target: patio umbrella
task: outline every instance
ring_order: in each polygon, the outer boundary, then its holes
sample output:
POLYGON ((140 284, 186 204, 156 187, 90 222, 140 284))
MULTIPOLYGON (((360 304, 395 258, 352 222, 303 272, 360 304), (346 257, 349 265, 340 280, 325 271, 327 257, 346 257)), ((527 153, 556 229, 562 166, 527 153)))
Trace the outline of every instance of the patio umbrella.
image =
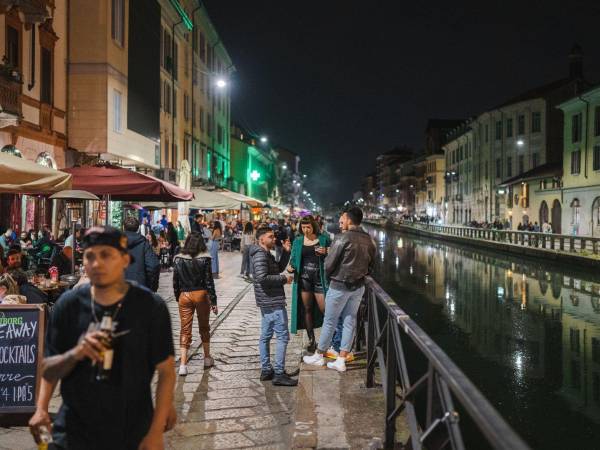
POLYGON ((63 169, 73 176, 73 188, 91 192, 97 195, 110 196, 110 200, 119 201, 159 201, 163 202, 186 201, 193 199, 192 193, 173 184, 145 174, 110 165, 86 166, 63 169))
POLYGON ((241 203, 244 203, 251 207, 261 207, 266 203, 259 200, 242 194, 225 189, 216 191, 216 192, 220 194, 230 198, 236 200, 241 203))
POLYGON ((240 209, 240 202, 223 195, 217 191, 210 191, 198 188, 193 188, 192 191, 195 197, 190 203, 188 207, 196 209, 210 209, 225 210, 230 209, 235 210, 240 209))
POLYGON ((0 193, 27 194, 48 194, 71 188, 71 175, 65 172, 42 166, 34 162, 5 153, 0 153, 0 193))

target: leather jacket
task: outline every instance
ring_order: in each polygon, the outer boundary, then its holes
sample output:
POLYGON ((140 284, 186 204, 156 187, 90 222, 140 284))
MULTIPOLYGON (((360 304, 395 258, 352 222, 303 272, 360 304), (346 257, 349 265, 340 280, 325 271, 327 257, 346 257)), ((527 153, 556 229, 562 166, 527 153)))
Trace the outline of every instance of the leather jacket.
POLYGON ((193 258, 189 255, 179 254, 174 257, 173 285, 175 298, 178 301, 181 292, 189 292, 197 290, 207 290, 212 305, 217 305, 217 299, 213 277, 211 267, 211 258, 206 252, 193 258))
POLYGON ((376 254, 376 248, 371 236, 360 227, 358 227, 336 235, 325 260, 325 269, 327 277, 333 280, 344 284, 350 288, 361 286, 364 281, 364 277, 370 273, 376 254))

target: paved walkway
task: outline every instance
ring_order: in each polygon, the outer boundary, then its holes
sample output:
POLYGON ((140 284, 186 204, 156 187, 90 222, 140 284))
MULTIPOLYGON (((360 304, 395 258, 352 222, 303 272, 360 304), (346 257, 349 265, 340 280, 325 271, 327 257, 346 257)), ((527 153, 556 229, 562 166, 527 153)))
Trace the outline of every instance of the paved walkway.
MULTIPOLYGON (((175 398, 178 420, 176 427, 165 435, 166 449, 203 449, 248 448, 280 449, 299 448, 377 448, 378 441, 373 436, 382 436, 383 408, 380 389, 368 390, 364 389, 364 359, 349 365, 349 373, 342 374, 322 368, 301 370, 299 388, 274 387, 270 382, 259 382, 260 365, 257 345, 260 329, 260 313, 255 303, 252 285, 238 277, 241 260, 240 253, 220 253, 221 278, 216 281, 220 315, 211 317, 211 352, 215 360, 215 367, 204 371, 197 324, 194 320, 192 351, 194 355, 189 362, 187 377, 177 377, 175 398), (365 415, 365 408, 369 408, 368 419, 365 415)), ((27 428, 0 428, 0 450, 27 450, 35 448, 27 428)), ((164 272, 161 276, 159 292, 167 303, 171 313, 176 354, 179 353, 179 319, 177 305, 173 297, 171 272, 164 272)), ((299 367, 302 352, 302 334, 293 336, 288 346, 287 369, 292 371, 299 367)), ((57 411, 61 399, 56 395, 51 402, 51 412, 57 411)))

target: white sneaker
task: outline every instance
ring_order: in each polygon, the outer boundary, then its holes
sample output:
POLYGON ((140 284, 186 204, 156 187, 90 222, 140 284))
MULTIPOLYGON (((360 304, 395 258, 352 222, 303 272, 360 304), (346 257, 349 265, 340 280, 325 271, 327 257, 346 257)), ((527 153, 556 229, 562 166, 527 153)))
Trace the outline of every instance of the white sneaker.
POLYGON ((338 357, 334 362, 328 362, 327 364, 327 368, 336 370, 339 372, 345 372, 346 370, 345 358, 342 357, 338 357))
POLYGON ((312 355, 308 355, 303 357, 303 359, 304 363, 310 365, 321 366, 325 365, 325 361, 323 355, 317 352, 316 352, 312 355))
POLYGON ((181 364, 179 368, 179 372, 178 372, 180 376, 186 376, 188 374, 187 365, 181 364))

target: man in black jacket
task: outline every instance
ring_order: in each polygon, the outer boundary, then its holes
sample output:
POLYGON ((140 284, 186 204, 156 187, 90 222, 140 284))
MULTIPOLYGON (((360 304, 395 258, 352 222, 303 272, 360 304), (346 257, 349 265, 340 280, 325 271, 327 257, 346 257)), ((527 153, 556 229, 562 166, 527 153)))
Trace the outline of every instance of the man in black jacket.
POLYGON ((291 378, 285 372, 285 359, 287 346, 289 339, 288 319, 284 286, 293 282, 293 276, 281 274, 289 262, 291 244, 288 239, 282 243, 283 249, 281 259, 277 262, 271 253, 275 245, 275 236, 273 230, 266 225, 257 229, 256 236, 258 244, 251 247, 250 252, 253 267, 255 296, 257 305, 261 310, 261 334, 259 342, 259 348, 261 364, 261 381, 272 380, 274 385, 283 386, 297 386, 297 380, 291 378), (277 343, 274 368, 270 363, 270 342, 273 334, 277 335, 277 343))
POLYGON ((140 224, 138 219, 134 217, 127 217, 124 222, 125 233, 128 241, 128 254, 132 257, 132 261, 125 271, 125 278, 136 282, 140 285, 144 286, 155 292, 157 291, 160 271, 160 263, 151 246, 147 239, 138 232, 140 224))

